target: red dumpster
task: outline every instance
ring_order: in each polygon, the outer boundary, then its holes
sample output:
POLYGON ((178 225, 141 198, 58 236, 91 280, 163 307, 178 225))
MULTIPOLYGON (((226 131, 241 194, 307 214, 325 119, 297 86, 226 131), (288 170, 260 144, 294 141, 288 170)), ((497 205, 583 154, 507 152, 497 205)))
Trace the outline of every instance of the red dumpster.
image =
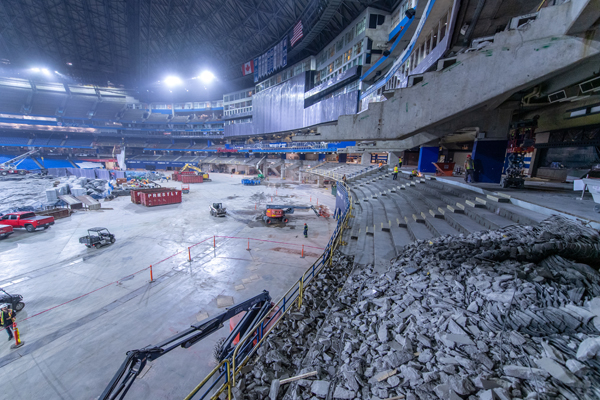
POLYGON ((182 194, 181 190, 169 188, 156 188, 154 189, 140 189, 131 191, 132 201, 137 204, 141 204, 148 207, 162 205, 180 203, 182 202, 182 194))
POLYGON ((182 183, 203 183, 203 177, 199 175, 183 175, 180 177, 182 183))

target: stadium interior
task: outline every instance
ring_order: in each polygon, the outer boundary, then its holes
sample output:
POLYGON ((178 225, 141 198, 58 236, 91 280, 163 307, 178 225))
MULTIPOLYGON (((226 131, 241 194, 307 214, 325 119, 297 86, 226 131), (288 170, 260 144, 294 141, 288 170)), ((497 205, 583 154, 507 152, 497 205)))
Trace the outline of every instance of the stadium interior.
POLYGON ((466 399, 599 399, 600 335, 600 0, 65 0, 0 1, 0 301, 16 314, 0 311, 9 342, 0 348, 3 399, 96 399, 466 399), (115 236, 100 236, 103 227, 115 236))

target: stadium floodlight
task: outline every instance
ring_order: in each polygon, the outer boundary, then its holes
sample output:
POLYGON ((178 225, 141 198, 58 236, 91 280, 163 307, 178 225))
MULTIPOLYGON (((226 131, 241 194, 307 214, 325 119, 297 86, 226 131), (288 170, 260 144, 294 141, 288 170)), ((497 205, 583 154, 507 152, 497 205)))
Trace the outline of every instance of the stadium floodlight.
POLYGON ((33 72, 40 72, 40 68, 31 68, 30 70, 33 72))
POLYGON ((42 68, 41 71, 44 75, 50 75, 50 71, 48 69, 44 68, 42 68))
POLYGON ((170 87, 182 84, 182 80, 178 77, 174 76, 169 76, 164 79, 164 83, 170 87))
POLYGON ((199 75, 199 79, 201 79, 203 83, 208 83, 212 82, 215 78, 214 74, 211 72, 207 70, 205 70, 199 75))

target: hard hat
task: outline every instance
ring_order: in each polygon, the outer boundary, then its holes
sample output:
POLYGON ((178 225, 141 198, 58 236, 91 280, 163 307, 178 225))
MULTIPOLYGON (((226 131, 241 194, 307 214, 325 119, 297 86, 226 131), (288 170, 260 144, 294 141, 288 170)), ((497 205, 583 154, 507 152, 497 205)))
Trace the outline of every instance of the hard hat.
POLYGON ((304 225, 307 225, 307 223, 304 223, 304 225))
POLYGON ((10 305, 6 303, 0 305, 0 309, 7 308, 11 308, 11 305, 10 305))
POLYGON ((471 158, 471 154, 469 154, 468 153, 467 158, 471 158))

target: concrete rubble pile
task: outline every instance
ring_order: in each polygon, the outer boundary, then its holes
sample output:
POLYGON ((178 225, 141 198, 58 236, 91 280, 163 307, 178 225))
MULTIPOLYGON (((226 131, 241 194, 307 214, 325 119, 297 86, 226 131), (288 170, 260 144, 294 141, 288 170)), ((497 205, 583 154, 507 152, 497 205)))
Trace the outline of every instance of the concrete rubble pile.
MULTIPOLYGON (((356 269, 335 299, 328 299, 326 312, 307 308, 293 325, 278 331, 276 336, 268 340, 244 393, 246 399, 268 398, 270 394, 264 388, 272 377, 277 378, 279 366, 296 366, 296 371, 284 371, 291 376, 317 370, 318 378, 299 380, 279 389, 271 398, 300 399, 391 399, 467 399, 471 400, 518 399, 600 399, 600 273, 581 261, 598 264, 597 252, 600 241, 598 232, 564 218, 553 217, 536 226, 513 226, 500 230, 414 242, 406 247, 402 255, 393 261, 386 274, 375 274, 371 266, 356 269), (301 329, 293 329, 313 320, 311 312, 328 313, 317 334, 306 335, 301 329), (300 365, 296 353, 299 341, 311 345, 300 365)), ((287 323, 297 317, 292 314, 287 323)))
POLYGON ((247 367, 248 371, 241 379, 237 381, 233 392, 235 399, 258 399, 268 397, 273 379, 282 379, 293 376, 302 368, 302 364, 318 331, 330 311, 338 308, 334 300, 338 293, 337 288, 341 287, 347 278, 352 266, 352 258, 344 256, 337 252, 333 256, 332 267, 324 269, 315 281, 305 291, 302 305, 298 310, 297 303, 292 304, 293 309, 277 326, 273 334, 266 339, 264 344, 258 351, 259 357, 257 363, 247 367))

